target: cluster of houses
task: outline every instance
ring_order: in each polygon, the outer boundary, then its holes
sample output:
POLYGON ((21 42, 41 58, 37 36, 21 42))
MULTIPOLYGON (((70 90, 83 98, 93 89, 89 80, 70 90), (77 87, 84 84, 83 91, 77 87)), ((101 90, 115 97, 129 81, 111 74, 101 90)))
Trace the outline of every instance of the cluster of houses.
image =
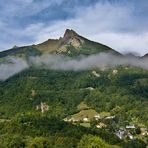
MULTIPOLYGON (((118 129, 120 130, 116 130, 115 135, 119 138, 121 139, 128 138, 131 140, 132 140, 136 137, 134 137, 135 135, 131 133, 134 133, 130 131, 135 131, 136 129, 135 125, 127 125, 123 128, 118 129)), ((84 116, 81 118, 75 118, 74 116, 70 116, 63 119, 65 122, 80 123, 88 123, 93 119, 97 121, 100 119, 102 119, 101 116, 99 114, 95 114, 92 118, 86 117, 88 116, 84 116)), ((96 128, 103 129, 101 128, 107 129, 107 125, 106 124, 102 122, 98 122, 96 125, 96 128)), ((141 133, 139 133, 143 136, 148 136, 148 133, 147 128, 140 128, 141 133)), ((103 118, 103 119, 110 120, 115 118, 115 116, 107 116, 103 118)))
MULTIPOLYGON (((127 137, 132 140, 134 139, 134 135, 129 131, 135 130, 136 130, 136 129, 135 125, 128 125, 124 128, 120 128, 117 132, 116 130, 115 135, 121 139, 127 138, 127 137)), ((147 128, 140 128, 141 135, 144 136, 148 136, 148 133, 147 128)))
POLYGON ((131 129, 135 129, 135 125, 128 125, 124 128, 120 128, 117 132, 116 130, 115 135, 121 139, 123 139, 127 137, 132 140, 134 139, 134 136, 128 131, 131 129))
MULTIPOLYGON (((92 120, 99 121, 97 120, 102 119, 102 117, 98 114, 93 115, 95 116, 89 117, 86 115, 81 115, 81 117, 77 118, 73 116, 69 116, 63 119, 65 122, 80 123, 88 123, 92 120)), ((96 123, 96 128, 107 128, 107 125, 105 123, 101 122, 100 121, 97 125, 96 123)), ((115 116, 105 116, 107 117, 103 117, 103 119, 109 120, 115 118, 115 116)))
POLYGON ((123 128, 120 129, 115 133, 117 137, 121 138, 119 139, 125 139, 123 138, 127 137, 132 140, 134 139, 134 137, 130 132, 125 129, 121 129, 123 128))
MULTIPOLYGON (((64 118, 63 120, 66 122, 90 122, 92 118, 86 117, 88 116, 82 116, 84 117, 77 119, 79 118, 69 117, 71 116, 64 118)), ((99 114, 97 114, 93 117, 95 120, 99 120, 101 118, 99 114)))

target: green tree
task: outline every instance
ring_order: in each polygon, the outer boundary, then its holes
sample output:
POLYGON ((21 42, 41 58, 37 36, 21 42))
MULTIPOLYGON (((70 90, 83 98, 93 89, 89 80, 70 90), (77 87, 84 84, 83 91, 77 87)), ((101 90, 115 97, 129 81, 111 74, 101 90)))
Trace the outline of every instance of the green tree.
POLYGON ((107 144, 107 143, 100 138, 96 136, 90 135, 84 135, 78 144, 78 147, 76 148, 120 148, 117 146, 115 146, 107 144))

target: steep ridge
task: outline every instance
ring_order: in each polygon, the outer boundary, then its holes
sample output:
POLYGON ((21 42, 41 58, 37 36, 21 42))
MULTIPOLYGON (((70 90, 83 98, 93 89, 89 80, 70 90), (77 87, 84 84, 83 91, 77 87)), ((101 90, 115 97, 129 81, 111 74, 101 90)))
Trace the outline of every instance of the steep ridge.
POLYGON ((59 38, 60 39, 53 40, 55 39, 50 39, 40 44, 33 46, 36 48, 44 52, 53 53, 60 53, 72 55, 84 54, 87 55, 93 54, 101 52, 109 52, 109 51, 114 53, 119 54, 119 53, 109 47, 102 44, 91 41, 79 35, 74 31, 69 29, 67 29, 64 34, 64 36, 59 38))
POLYGON ((99 43, 92 41, 89 40, 84 37, 81 36, 74 31, 69 29, 66 29, 66 30, 63 37, 61 37, 58 39, 49 39, 46 41, 42 43, 35 45, 21 47, 17 47, 1 52, 0 53, 0 58, 12 55, 23 56, 27 56, 38 55, 42 53, 47 53, 64 54, 70 56, 76 56, 81 54, 85 55, 89 55, 98 53, 103 52, 110 52, 114 54, 121 55, 121 54, 109 47, 99 43))

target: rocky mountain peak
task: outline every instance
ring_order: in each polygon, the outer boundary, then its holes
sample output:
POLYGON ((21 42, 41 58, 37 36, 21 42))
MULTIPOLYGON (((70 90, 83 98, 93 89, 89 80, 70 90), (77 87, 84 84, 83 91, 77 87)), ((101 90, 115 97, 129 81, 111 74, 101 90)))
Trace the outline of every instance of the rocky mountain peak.
POLYGON ((75 48, 79 48, 84 42, 84 41, 81 36, 78 35, 74 30, 70 29, 66 29, 66 30, 62 39, 61 38, 62 43, 62 47, 64 44, 64 46, 71 45, 75 47, 75 48))
POLYGON ((73 38, 79 35, 75 32, 75 31, 71 29, 70 31, 70 29, 66 29, 65 34, 64 32, 64 37, 63 38, 67 40, 68 39, 73 38))
POLYGON ((77 54, 85 54, 87 55, 101 52, 105 51, 106 52, 108 51, 119 54, 118 53, 109 47, 102 44, 91 41, 80 35, 75 32, 74 30, 70 29, 66 29, 64 35, 58 39, 50 39, 42 43, 38 44, 34 46, 33 47, 43 52, 54 53, 59 53, 66 54, 67 52, 68 56, 70 52, 71 53, 74 55, 77 54), (86 46, 87 44, 87 48, 86 46))

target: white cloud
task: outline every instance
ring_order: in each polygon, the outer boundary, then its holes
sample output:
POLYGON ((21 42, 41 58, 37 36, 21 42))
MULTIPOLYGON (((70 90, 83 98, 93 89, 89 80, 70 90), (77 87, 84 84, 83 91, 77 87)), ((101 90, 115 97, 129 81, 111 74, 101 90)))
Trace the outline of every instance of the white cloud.
POLYGON ((0 62, 0 81, 6 80, 8 78, 22 71, 23 70, 28 68, 29 67, 26 61, 20 58, 13 57, 9 57, 5 60, 7 60, 7 63, 3 63, 1 64, 0 62))
POLYGON ((147 70, 148 68, 148 59, 146 58, 141 59, 134 57, 121 57, 107 53, 99 53, 101 54, 96 54, 88 56, 80 56, 75 58, 71 58, 63 55, 57 55, 51 54, 53 55, 48 54, 40 56, 34 57, 28 57, 28 61, 27 61, 23 58, 19 58, 13 57, 4 59, 7 61, 7 62, 0 64, 0 72, 1 70, 0 77, 0 81, 3 81, 24 70, 28 68, 33 66, 37 68, 45 69, 63 70, 78 71, 85 70, 100 69, 104 70, 107 68, 112 68, 116 66, 121 66, 119 65, 125 66, 140 67, 147 70))
POLYGON ((34 0, 10 0, 12 1, 8 0, 2 0, 2 2, 0 2, 1 5, 3 5, 3 11, 0 12, 0 14, 2 14, 6 17, 18 17, 31 16, 37 13, 38 13, 46 8, 47 8, 52 5, 55 4, 59 5, 64 1, 62 0, 42 0, 44 1, 36 0, 38 1, 34 0), (7 2, 7 6, 6 4, 7 2))
MULTIPOLYGON (((148 29, 146 30, 141 27, 144 24, 139 24, 142 22, 138 22, 135 17, 133 13, 134 10, 133 10, 132 6, 127 7, 127 5, 122 5, 115 3, 114 4, 108 3, 102 3, 98 2, 95 6, 87 7, 89 8, 82 7, 76 10, 76 15, 75 17, 71 19, 53 22, 46 23, 42 22, 35 24, 30 24, 23 30, 11 29, 8 31, 10 32, 19 38, 23 37, 33 39, 29 41, 20 41, 17 43, 22 44, 28 44, 39 43, 44 41, 50 38, 58 38, 64 33, 65 29, 70 28, 74 29, 77 32, 81 35, 82 35, 92 40, 103 43, 119 51, 132 51, 140 53, 142 55, 146 53, 148 53, 148 46, 147 48, 148 40, 148 29)), ((55 1, 60 3, 63 2, 59 0, 55 1)), ((27 0, 30 4, 31 0, 27 0)))
POLYGON ((101 43, 109 45, 113 48, 116 49, 121 52, 125 52, 129 51, 132 52, 136 52, 142 55, 145 55, 143 54, 148 53, 148 46, 147 48, 148 42, 148 32, 139 34, 125 33, 102 33, 97 35, 91 36, 89 37, 92 39, 96 41, 100 41, 101 43))

